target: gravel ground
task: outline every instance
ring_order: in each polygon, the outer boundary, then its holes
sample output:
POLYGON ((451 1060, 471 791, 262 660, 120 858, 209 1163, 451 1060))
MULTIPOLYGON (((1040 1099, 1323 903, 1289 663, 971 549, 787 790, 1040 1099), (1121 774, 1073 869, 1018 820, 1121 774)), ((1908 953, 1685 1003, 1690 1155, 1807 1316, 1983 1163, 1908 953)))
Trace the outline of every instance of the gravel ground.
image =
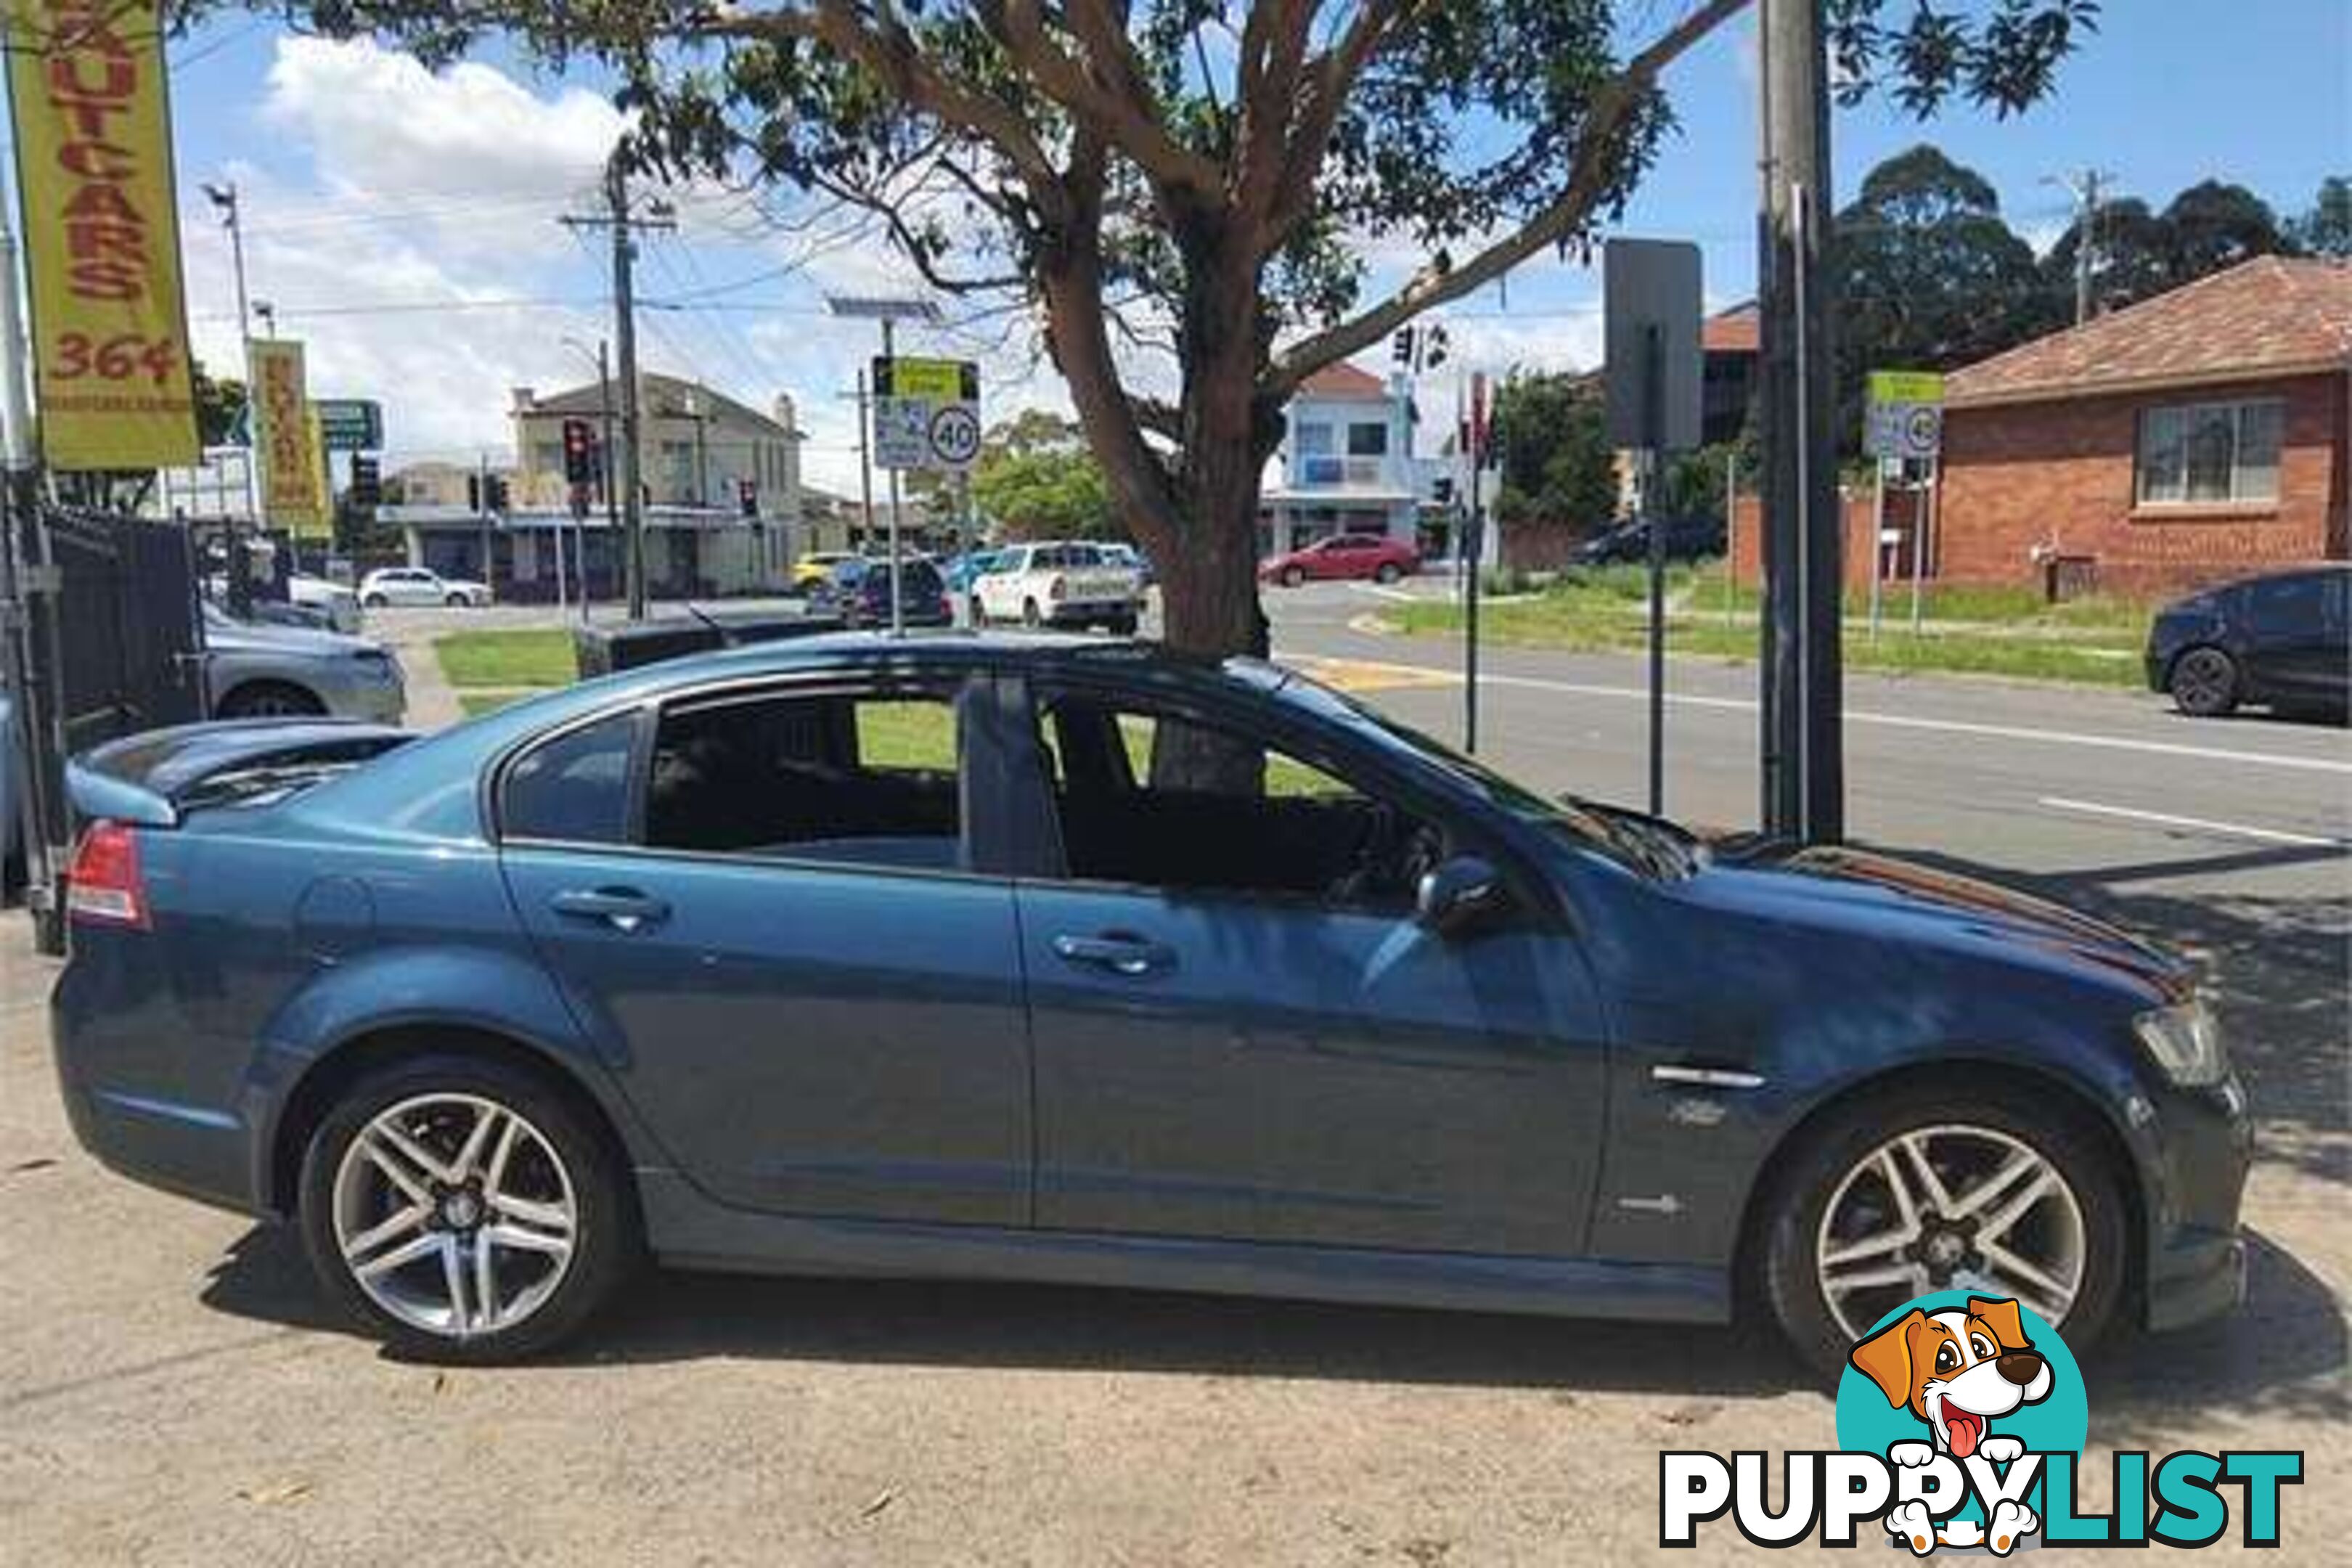
MULTIPOLYGON (((1653 1553, 1658 1449, 1833 1447, 1830 1408, 1768 1335, 1037 1289, 648 1276, 569 1360, 519 1370, 448 1372, 397 1363, 324 1321, 293 1237, 113 1179, 78 1150, 64 1123, 47 1050, 41 1001, 50 973, 11 918, 0 934, 0 1558, 11 1563, 1154 1563, 1612 1562, 1653 1553)), ((2310 1483, 2286 1496, 2289 1561, 2323 1561, 2347 1529, 2345 1295, 2352 1268, 2341 1160, 2310 1152, 2259 1168, 2247 1209, 2258 1238, 2252 1310, 2227 1324, 2135 1346, 2089 1365, 2095 1446, 2307 1448, 2310 1483)), ((1753 1555, 1721 1528, 1703 1539, 1700 1562, 1753 1555)), ((2106 1470, 2094 1454, 2086 1501, 2106 1470)))

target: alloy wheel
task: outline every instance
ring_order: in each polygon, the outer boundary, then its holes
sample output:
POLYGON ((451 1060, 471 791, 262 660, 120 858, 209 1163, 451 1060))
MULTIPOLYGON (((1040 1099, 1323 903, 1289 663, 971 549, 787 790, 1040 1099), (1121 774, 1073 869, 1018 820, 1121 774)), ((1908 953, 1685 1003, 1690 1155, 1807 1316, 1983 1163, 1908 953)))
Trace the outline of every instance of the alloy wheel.
POLYGON ((336 1170, 331 1215, 335 1242, 352 1279, 373 1303, 404 1324, 438 1337, 464 1340, 512 1329, 540 1310, 562 1286, 580 1240, 580 1208, 572 1179, 550 1138, 511 1108, 473 1094, 435 1093, 404 1100, 377 1114, 352 1139, 336 1170))
POLYGON ((1857 1161, 1837 1184, 1822 1213, 1815 1245, 1815 1268, 1823 1302, 1839 1331, 1856 1340, 1889 1310, 1920 1295, 1953 1289, 2016 1299, 2055 1326, 2063 1323, 2082 1288, 2088 1248, 2082 1203, 2053 1161, 2020 1139, 1993 1128, 1955 1123, 1917 1128, 1887 1139, 1857 1161))
POLYGON ((2172 693, 2182 710, 2192 714, 2210 714, 2223 711, 2232 700, 2236 674, 2229 656, 2218 649, 2200 647, 2181 656, 2175 668, 2171 681, 2172 693))

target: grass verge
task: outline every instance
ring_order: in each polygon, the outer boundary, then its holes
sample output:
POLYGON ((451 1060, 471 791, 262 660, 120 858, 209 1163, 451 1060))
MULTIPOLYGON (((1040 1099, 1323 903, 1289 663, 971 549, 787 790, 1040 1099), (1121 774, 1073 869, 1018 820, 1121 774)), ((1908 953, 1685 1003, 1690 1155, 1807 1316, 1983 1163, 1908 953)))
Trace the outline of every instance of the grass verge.
POLYGON ((577 675, 571 632, 563 629, 546 628, 457 632, 436 638, 433 648, 446 679, 456 689, 549 687, 571 684, 577 675))

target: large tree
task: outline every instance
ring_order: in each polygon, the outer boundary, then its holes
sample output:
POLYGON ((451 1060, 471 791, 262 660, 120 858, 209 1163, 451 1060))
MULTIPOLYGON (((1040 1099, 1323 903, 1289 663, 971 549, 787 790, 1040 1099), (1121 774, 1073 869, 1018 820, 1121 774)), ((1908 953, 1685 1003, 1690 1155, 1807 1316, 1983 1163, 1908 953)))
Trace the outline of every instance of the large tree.
MULTIPOLYGON (((1549 252, 1582 249, 1618 214, 1674 123, 1663 85, 1667 68, 1746 8, 1746 0, 313 0, 284 8, 326 33, 379 32, 437 62, 500 34, 545 59, 589 56, 623 79, 622 104, 638 114, 635 155, 658 170, 780 179, 864 210, 936 288, 952 296, 1009 295, 1034 313, 1122 514, 1164 568, 1165 637, 1179 647, 1224 653, 1259 637, 1253 562, 1261 468, 1281 436, 1283 406, 1309 373, 1381 342, 1395 327, 1549 252), (1400 282, 1373 279, 1363 244, 1402 238, 1427 258, 1400 282), (1164 369, 1143 344, 1173 348, 1164 369)), ((1977 0, 1978 15, 1893 0, 1830 0, 1831 42, 1849 93, 1883 79, 1906 106, 1923 112, 1959 96, 2007 113, 2038 100, 2099 8, 2095 0, 1977 0)))
POLYGON ((2030 246, 2007 227, 1992 184, 1973 169, 1955 163, 1935 146, 1919 145, 1883 162, 1864 177, 1855 200, 1837 216, 1833 249, 1841 278, 1842 312, 1839 343, 1842 433, 1848 447, 1859 447, 1864 378, 1873 369, 1948 370, 1975 362, 2051 329, 2061 320, 2030 246))

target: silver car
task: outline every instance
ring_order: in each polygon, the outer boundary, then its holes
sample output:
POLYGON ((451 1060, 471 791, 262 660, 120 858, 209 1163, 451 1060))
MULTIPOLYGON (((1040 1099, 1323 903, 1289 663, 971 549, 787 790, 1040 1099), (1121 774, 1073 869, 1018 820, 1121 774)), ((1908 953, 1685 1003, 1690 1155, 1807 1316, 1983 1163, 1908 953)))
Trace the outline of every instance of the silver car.
POLYGON ((209 705, 214 716, 226 719, 287 715, 332 715, 397 724, 405 713, 404 674, 393 652, 379 641, 334 633, 238 621, 209 604, 205 610, 205 666, 209 705))

